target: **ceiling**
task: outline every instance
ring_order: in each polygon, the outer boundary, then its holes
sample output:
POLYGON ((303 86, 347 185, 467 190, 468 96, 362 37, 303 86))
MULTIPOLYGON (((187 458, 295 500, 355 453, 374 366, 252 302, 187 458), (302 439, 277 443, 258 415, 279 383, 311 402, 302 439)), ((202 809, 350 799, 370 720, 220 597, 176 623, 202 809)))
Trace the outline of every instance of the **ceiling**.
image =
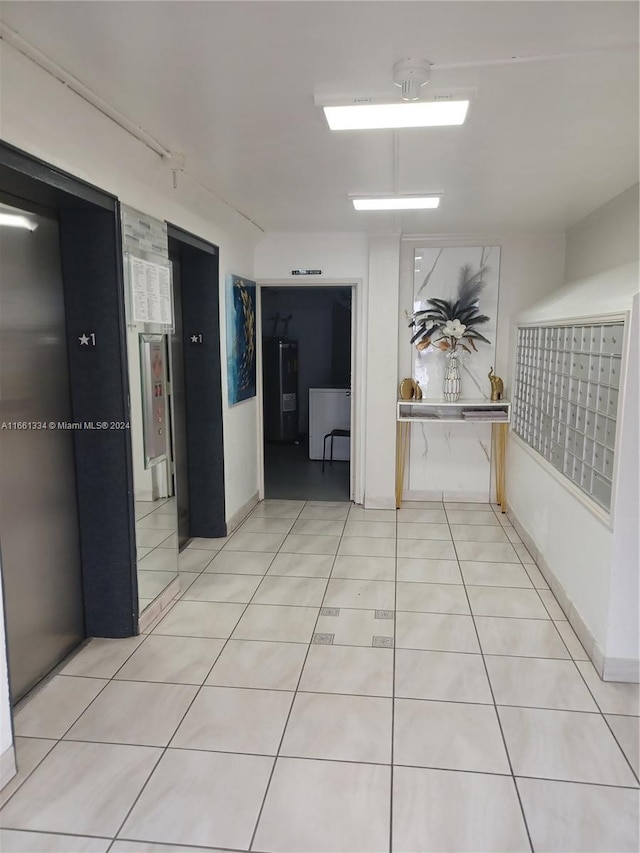
POLYGON ((243 2, 60 2, 2 2, 0 19, 173 151, 185 152, 187 171, 268 231, 400 231, 414 234, 547 232, 566 228, 638 180, 638 2, 552 2, 402 2, 340 2, 243 2), (399 90, 392 83, 392 64, 402 57, 426 58, 436 66, 461 64, 463 68, 434 68, 429 88, 474 87, 476 93, 463 127, 331 132, 313 97, 373 95, 398 99, 399 90), (439 210, 397 213, 353 211, 348 193, 443 192, 439 210), (514 57, 539 57, 538 61, 507 61, 514 57))

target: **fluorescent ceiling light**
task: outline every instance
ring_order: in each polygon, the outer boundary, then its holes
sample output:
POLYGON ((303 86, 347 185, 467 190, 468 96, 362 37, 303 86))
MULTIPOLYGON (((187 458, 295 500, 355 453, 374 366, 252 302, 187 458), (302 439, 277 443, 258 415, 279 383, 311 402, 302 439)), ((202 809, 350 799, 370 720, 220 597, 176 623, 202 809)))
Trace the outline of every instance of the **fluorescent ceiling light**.
POLYGON ((431 209, 438 208, 440 201, 440 196, 436 195, 429 196, 411 196, 352 198, 353 205, 356 210, 408 210, 431 209))
POLYGON ((393 128, 403 128, 452 125, 461 125, 465 120, 469 104, 469 100, 444 100, 438 101, 405 102, 386 104, 361 104, 345 106, 323 106, 329 127, 334 130, 393 128))
POLYGON ((4 226, 21 228, 33 231, 37 229, 37 224, 23 215, 6 213, 0 212, 0 226, 4 226))

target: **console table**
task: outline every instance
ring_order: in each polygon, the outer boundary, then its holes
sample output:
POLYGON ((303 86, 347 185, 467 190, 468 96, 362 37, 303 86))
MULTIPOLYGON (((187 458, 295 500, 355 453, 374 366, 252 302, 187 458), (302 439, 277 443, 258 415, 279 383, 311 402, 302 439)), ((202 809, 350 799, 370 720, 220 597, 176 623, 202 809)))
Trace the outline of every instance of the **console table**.
POLYGON ((411 422, 454 423, 472 423, 487 422, 492 424, 492 438, 496 488, 496 501, 501 507, 502 513, 506 512, 505 466, 506 437, 511 415, 511 405, 509 401, 467 400, 452 403, 441 400, 397 400, 396 456, 396 508, 401 507, 406 459, 410 436, 411 422))

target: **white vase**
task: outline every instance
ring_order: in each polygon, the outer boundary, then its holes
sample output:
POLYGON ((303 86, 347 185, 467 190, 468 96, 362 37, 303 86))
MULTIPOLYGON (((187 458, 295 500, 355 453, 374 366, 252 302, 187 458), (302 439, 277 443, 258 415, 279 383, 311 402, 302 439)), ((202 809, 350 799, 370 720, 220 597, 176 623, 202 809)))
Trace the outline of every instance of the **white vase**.
POLYGON ((458 402, 461 391, 461 384, 458 352, 454 350, 446 353, 446 361, 443 388, 443 394, 445 402, 458 402))

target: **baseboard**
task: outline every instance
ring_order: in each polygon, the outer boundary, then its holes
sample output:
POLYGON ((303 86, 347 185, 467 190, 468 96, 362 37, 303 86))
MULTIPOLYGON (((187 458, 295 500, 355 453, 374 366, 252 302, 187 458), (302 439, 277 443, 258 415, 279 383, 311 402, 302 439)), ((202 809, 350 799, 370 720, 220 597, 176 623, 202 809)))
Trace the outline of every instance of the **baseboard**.
POLYGON ((640 682, 640 661, 632 659, 607 657, 604 660, 603 670, 604 668, 603 680, 608 681, 612 681, 636 683, 640 682))
POLYGON ((164 590, 160 594, 143 612, 139 618, 139 632, 142 633, 160 616, 162 612, 170 606, 174 598, 180 593, 180 585, 179 578, 177 575, 164 590))
POLYGON ((239 527, 252 510, 259 502, 259 493, 256 491, 252 497, 241 506, 239 510, 234 513, 227 521, 227 535, 229 535, 239 527))
POLYGON ((515 513, 509 508, 508 517, 519 535, 554 595, 559 605, 597 671, 603 681, 615 681, 636 683, 640 682, 640 660, 607 657, 601 649, 592 633, 549 564, 541 553, 536 544, 515 513))
POLYGON ((4 788, 13 778, 17 772, 17 767, 15 757, 15 752, 13 744, 0 755, 0 789, 4 788))

